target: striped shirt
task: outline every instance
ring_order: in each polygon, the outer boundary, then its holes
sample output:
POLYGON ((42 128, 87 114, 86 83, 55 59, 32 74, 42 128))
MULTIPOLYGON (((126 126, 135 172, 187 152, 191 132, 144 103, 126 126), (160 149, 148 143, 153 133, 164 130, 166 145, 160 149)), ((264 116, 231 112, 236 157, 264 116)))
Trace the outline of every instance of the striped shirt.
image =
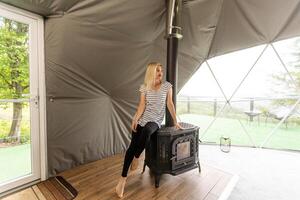
POLYGON ((165 112, 167 94, 169 90, 172 86, 172 84, 168 82, 164 82, 163 84, 162 82, 160 89, 156 91, 157 90, 147 90, 144 85, 141 86, 139 91, 144 94, 146 98, 146 102, 145 109, 142 115, 138 121, 138 125, 145 126, 147 122, 153 122, 157 123, 160 128, 163 120, 165 112))

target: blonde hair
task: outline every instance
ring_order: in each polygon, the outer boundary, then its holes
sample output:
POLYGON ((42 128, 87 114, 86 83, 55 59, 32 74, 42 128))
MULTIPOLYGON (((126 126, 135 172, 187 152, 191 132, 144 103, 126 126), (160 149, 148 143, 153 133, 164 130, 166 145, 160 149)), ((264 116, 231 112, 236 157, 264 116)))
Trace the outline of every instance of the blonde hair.
POLYGON ((149 90, 153 88, 155 82, 156 74, 157 67, 162 67, 162 64, 161 64, 157 62, 152 62, 147 65, 147 69, 146 72, 143 86, 144 86, 146 90, 149 90))

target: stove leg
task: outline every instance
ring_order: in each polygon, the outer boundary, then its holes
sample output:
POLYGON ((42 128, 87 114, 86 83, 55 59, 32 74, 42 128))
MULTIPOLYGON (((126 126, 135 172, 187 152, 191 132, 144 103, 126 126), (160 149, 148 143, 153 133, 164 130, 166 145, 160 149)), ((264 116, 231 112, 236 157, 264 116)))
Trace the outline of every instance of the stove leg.
POLYGON ((199 160, 197 163, 199 171, 200 174, 201 172, 201 168, 199 160))
POLYGON ((146 165, 146 162, 144 161, 143 169, 142 174, 144 173, 146 165))
POLYGON ((160 174, 155 174, 155 187, 158 188, 159 186, 160 178, 160 174))

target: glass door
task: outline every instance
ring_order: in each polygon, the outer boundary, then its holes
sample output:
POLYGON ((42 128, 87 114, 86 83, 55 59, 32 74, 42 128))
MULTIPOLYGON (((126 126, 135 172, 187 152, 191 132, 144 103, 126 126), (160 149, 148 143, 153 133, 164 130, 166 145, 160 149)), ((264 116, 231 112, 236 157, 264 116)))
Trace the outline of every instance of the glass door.
POLYGON ((39 121, 39 105, 38 76, 38 37, 37 20, 13 11, 0 4, 0 194, 6 191, 19 186, 36 180, 40 178, 40 174, 39 121))

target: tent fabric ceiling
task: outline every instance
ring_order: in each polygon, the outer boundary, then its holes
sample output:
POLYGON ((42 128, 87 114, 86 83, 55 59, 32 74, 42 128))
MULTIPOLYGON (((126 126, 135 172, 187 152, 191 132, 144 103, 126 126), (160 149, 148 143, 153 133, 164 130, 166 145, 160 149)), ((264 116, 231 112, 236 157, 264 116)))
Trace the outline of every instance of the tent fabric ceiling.
POLYGON ((300 28, 297 24, 300 20, 300 0, 291 0, 287 2, 280 0, 224 0, 222 11, 221 11, 218 24, 209 55, 211 57, 254 46, 279 40, 300 35, 300 28))
MULTIPOLYGON (((165 1, 159 0, 97 0, 77 0, 67 1, 55 0, 51 1, 41 0, 0 0, 5 3, 45 16, 46 79, 47 107, 48 161, 49 173, 53 175, 74 166, 122 152, 126 149, 130 139, 129 125, 138 101, 138 89, 143 80, 146 64, 151 61, 158 61, 165 65, 166 55, 166 42, 164 38, 166 6, 165 1)), ((179 61, 178 85, 180 89, 199 67, 205 59, 257 45, 300 35, 300 28, 298 24, 300 19, 300 0, 292 0, 288 2, 280 0, 196 0, 185 3, 183 9, 183 33, 184 37, 180 43, 179 54, 179 61)))
POLYGON ((50 1, 48 0, 1 0, 2 2, 21 8, 40 15, 43 16, 48 17, 56 15, 61 15, 68 10, 78 3, 82 1, 80 0, 67 0, 69 1, 55 0, 50 1))

